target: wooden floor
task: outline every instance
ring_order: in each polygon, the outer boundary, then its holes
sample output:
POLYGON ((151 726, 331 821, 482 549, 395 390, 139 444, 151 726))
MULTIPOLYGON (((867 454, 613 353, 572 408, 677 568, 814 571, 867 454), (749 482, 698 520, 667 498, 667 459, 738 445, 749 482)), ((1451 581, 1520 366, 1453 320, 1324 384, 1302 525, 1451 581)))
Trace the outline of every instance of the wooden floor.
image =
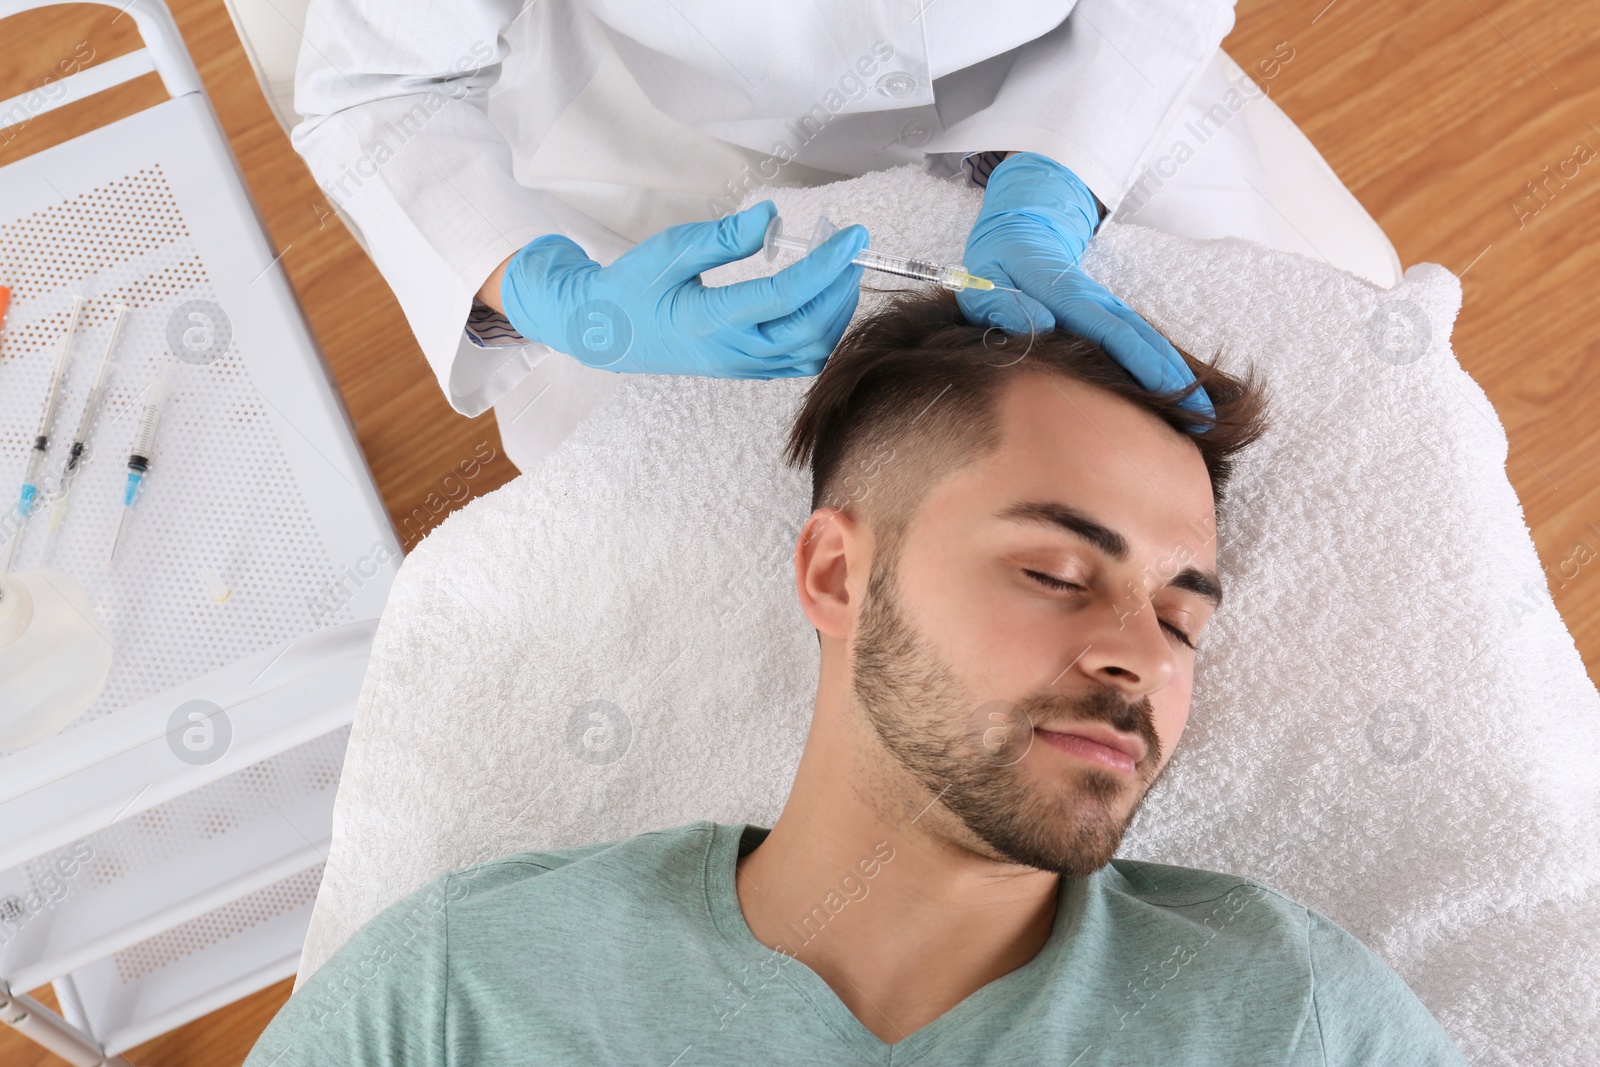
MULTIPOLYGON (((1511 440, 1507 472, 1521 498, 1554 598, 1594 679, 1600 675, 1600 317, 1595 314, 1600 232, 1600 7, 1552 0, 1418 0, 1401 6, 1374 0, 1239 0, 1238 25, 1224 46, 1246 71, 1291 48, 1294 58, 1263 83, 1390 235, 1404 265, 1436 261, 1463 276, 1464 307, 1453 338, 1456 355, 1493 401, 1511 440)), ((501 454, 493 415, 467 420, 450 410, 383 281, 336 220, 266 106, 221 0, 169 0, 297 292, 332 368, 387 506, 409 545, 458 503, 440 508, 442 480, 486 441, 498 455, 471 484, 474 495, 493 490, 516 474, 501 454), (401 526, 420 507, 431 517, 422 525, 401 526)), ((129 21, 111 9, 77 6, 15 18, 6 24, 0 99, 33 89, 93 48, 96 62, 134 48, 129 21)), ((290 991, 288 979, 132 1051, 133 1063, 169 1067, 238 1065, 290 991)), ((124 90, 32 121, 10 142, 0 132, 0 164, 164 98, 152 74, 124 90)), ((15 1067, 61 1063, 6 1031, 0 1034, 0 1063, 15 1067)), ((48 988, 34 994, 54 1004, 48 988)))

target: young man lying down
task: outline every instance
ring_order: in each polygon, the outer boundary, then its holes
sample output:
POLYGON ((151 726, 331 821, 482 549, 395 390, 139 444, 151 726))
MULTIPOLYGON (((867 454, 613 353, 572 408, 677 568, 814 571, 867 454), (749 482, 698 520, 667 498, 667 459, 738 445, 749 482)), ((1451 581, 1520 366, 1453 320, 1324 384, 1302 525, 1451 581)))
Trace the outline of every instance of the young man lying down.
POLYGON ((700 822, 617 841, 514 855, 442 876, 375 917, 305 984, 271 1023, 245 1065, 512 1065, 901 1064, 1462 1065, 1466 1062, 1420 1001, 1386 964, 1327 918, 1240 876, 1112 857, 1178 744, 1189 713, 1197 645, 1221 599, 1214 534, 1233 457, 1265 430, 1261 389, 1184 356, 1216 410, 1215 424, 1178 404, 1189 391, 1152 395, 1094 345, 1064 331, 1024 338, 968 325, 950 294, 905 296, 850 330, 813 386, 789 436, 790 461, 812 465, 814 508, 794 546, 795 592, 822 645, 814 717, 789 797, 773 828, 700 822))

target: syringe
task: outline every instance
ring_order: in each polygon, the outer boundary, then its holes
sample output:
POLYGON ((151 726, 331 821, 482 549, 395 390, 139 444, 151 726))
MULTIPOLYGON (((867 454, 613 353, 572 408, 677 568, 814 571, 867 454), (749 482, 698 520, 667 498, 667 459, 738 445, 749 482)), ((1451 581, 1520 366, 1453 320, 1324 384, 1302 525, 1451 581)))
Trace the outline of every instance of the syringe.
MULTIPOLYGON (((996 287, 992 281, 970 275, 962 265, 941 265, 927 261, 892 255, 865 248, 850 261, 869 269, 935 283, 954 291, 966 289, 992 290, 996 287)), ((809 241, 782 233, 781 218, 774 216, 767 229, 763 246, 768 262, 775 259, 781 247, 805 253, 815 249, 836 232, 837 228, 824 216, 819 218, 809 241)))
POLYGON ((112 359, 128 308, 120 304, 115 307, 115 317, 102 361, 86 401, 51 508, 44 552, 48 554, 51 544, 66 515, 69 490, 80 468, 90 432, 103 396, 107 380, 114 365, 112 359))
POLYGON ((168 363, 163 369, 142 412, 128 463, 128 473, 124 492, 123 509, 117 525, 111 549, 106 562, 106 571, 112 570, 117 550, 122 540, 145 476, 149 469, 157 427, 168 391, 173 364, 168 363))
POLYGON ((10 571, 22 539, 24 527, 33 510, 38 491, 39 476, 49 448, 49 437, 61 396, 61 391, 71 353, 71 343, 85 300, 83 296, 74 296, 67 327, 61 338, 56 364, 48 389, 45 406, 33 445, 18 504, 12 518, 13 527, 2 572, 10 571))

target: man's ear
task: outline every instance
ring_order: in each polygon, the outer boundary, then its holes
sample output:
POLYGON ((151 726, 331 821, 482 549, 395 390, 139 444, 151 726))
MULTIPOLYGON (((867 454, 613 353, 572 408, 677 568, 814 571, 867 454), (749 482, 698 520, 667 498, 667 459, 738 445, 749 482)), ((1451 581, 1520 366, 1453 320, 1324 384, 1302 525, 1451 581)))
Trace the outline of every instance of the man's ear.
POLYGON ((865 587, 865 576, 852 573, 852 561, 858 570, 865 555, 865 530, 857 518, 837 508, 824 506, 813 512, 800 531, 794 555, 797 594, 803 611, 819 633, 819 645, 824 635, 842 641, 848 638, 853 629, 859 591, 865 587))

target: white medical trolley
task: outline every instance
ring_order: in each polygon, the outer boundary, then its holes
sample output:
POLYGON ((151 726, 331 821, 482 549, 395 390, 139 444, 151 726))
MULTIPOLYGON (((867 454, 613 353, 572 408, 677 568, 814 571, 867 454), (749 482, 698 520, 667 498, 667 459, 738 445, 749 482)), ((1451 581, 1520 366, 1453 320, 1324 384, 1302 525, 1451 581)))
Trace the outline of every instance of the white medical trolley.
MULTIPOLYGON (((14 292, 0 347, 0 500, 15 501, 72 296, 86 296, 48 467, 58 469, 117 303, 129 305, 113 376, 60 536, 47 547, 42 510, 29 522, 15 568, 54 567, 80 580, 116 656, 99 702, 50 739, 0 754, 0 1017, 75 1064, 118 1063, 117 1053, 294 973, 329 845, 334 792, 373 633, 402 554, 335 389, 172 18, 159 0, 131 0, 122 11, 136 22, 145 47, 53 82, 48 90, 0 102, 0 130, 154 70, 171 99, 0 169, 0 281, 14 292), (112 570, 105 569, 141 402, 165 363, 174 367, 148 476, 112 570), (53 982, 62 1018, 23 994, 53 982)), ((0 20, 49 1, 0 0, 0 20)))

